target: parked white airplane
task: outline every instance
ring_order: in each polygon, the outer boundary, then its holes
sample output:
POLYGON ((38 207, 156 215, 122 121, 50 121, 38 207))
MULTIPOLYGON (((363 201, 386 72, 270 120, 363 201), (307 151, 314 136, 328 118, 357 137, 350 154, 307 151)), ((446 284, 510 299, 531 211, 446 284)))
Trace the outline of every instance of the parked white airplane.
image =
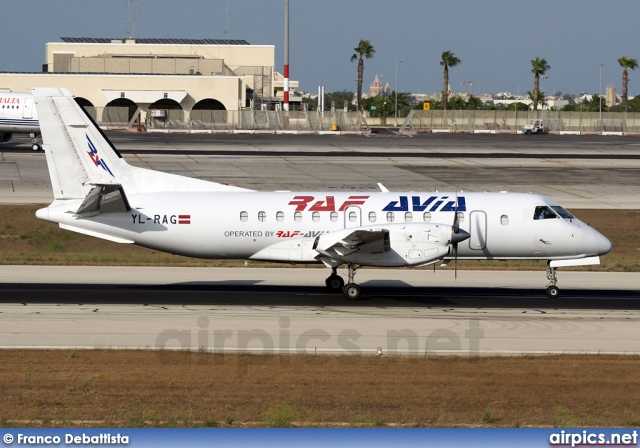
POLYGON ((555 267, 598 264, 599 256, 611 251, 611 244, 606 237, 577 219, 553 200, 536 194, 496 193, 389 192, 380 184, 381 192, 351 193, 321 192, 261 192, 134 167, 126 163, 102 132, 77 104, 69 91, 56 89, 33 89, 55 198, 51 205, 36 212, 38 218, 58 223, 62 228, 120 243, 129 243, 171 253, 202 258, 224 258, 297 263, 322 263, 333 270, 326 280, 327 287, 353 299, 360 297, 361 289, 354 281, 356 269, 362 266, 395 267, 420 267, 457 258, 475 260, 548 259, 549 297, 559 295, 555 267), (342 265, 349 267, 347 286, 335 270, 342 265))
POLYGON ((40 133, 40 129, 36 110, 34 106, 34 99, 32 93, 23 93, 4 91, 0 91, 0 142, 9 142, 14 134, 29 134, 32 140, 32 150, 40 150, 37 138, 40 133))

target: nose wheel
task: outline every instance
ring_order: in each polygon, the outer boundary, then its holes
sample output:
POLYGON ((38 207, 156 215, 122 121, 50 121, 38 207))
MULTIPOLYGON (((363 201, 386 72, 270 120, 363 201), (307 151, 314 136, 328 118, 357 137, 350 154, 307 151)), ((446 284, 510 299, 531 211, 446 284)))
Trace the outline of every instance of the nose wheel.
POLYGON ((558 297, 560 293, 560 289, 557 285, 557 277, 555 268, 551 266, 549 261, 547 265, 547 276, 549 283, 546 289, 546 293, 549 298, 554 298, 558 297))
POLYGON ((559 296, 560 292, 559 288, 558 287, 554 285, 547 286, 546 293, 549 298, 555 298, 559 296))
POLYGON ((37 135, 31 132, 30 137, 32 141, 32 150, 34 151, 38 151, 42 148, 41 147, 38 142, 37 137, 37 135))

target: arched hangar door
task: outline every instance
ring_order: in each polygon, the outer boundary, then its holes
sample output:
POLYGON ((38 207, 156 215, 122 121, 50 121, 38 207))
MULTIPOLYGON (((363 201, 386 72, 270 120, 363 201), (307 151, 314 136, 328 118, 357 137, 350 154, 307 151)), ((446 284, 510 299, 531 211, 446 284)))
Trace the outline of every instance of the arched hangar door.
POLYGON ((76 101, 94 121, 97 121, 97 112, 95 106, 88 100, 84 98, 80 97, 76 97, 75 99, 76 101))
POLYGON ((118 98, 109 102, 104 109, 102 116, 102 124, 108 126, 120 126, 127 127, 138 111, 138 104, 127 98, 118 98))
POLYGON ((152 103, 149 107, 147 115, 147 124, 149 128, 168 129, 179 129, 185 127, 184 120, 184 111, 181 105, 176 101, 171 99, 165 98, 152 103))
POLYGON ((195 129, 224 129, 228 121, 226 108, 221 102, 215 99, 208 98, 197 102, 192 109, 191 114, 191 126, 195 129))

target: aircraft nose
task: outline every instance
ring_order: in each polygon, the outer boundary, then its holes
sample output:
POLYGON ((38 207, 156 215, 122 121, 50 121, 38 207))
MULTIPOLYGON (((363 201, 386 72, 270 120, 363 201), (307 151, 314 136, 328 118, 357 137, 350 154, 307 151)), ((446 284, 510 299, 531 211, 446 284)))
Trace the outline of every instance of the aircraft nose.
POLYGON ((596 242, 597 242, 598 250, 598 255, 604 255, 608 253, 612 250, 612 245, 609 239, 607 238, 599 232, 595 230, 594 230, 596 242))

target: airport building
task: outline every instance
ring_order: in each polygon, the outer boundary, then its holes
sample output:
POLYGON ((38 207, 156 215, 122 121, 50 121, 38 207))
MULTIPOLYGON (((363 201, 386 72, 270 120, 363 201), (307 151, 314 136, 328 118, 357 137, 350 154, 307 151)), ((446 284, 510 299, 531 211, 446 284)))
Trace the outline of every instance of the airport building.
MULTIPOLYGON (((152 127, 162 127, 169 120, 173 129, 182 125, 192 127, 201 121, 204 127, 213 120, 214 115, 230 111, 279 109, 283 99, 284 78, 275 70, 275 47, 271 45, 252 45, 243 40, 185 39, 151 39, 61 38, 62 42, 46 43, 46 60, 41 73, 0 73, 0 88, 15 91, 29 91, 34 87, 62 87, 70 89, 82 105, 104 126, 131 126, 138 122, 147 123, 152 127)), ((289 95, 293 108, 302 99, 289 95)), ((294 91, 299 83, 290 80, 290 90, 294 91)))

